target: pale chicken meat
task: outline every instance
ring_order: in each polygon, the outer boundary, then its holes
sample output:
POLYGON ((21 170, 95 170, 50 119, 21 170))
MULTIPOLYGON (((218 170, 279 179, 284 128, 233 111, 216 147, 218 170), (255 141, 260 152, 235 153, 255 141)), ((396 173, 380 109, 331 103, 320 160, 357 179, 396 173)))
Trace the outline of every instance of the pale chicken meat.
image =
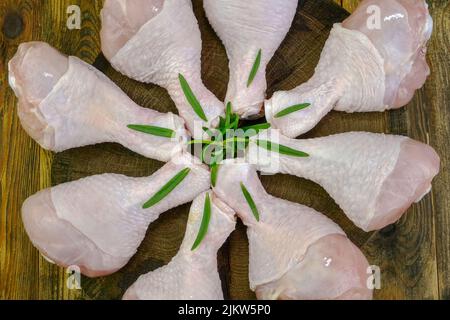
POLYGON ((219 118, 224 112, 224 105, 203 84, 201 76, 201 55, 202 45, 201 36, 197 20, 192 10, 191 0, 106 0, 101 12, 102 22, 101 39, 103 52, 114 68, 126 76, 141 82, 156 84, 166 89, 175 103, 180 114, 185 120, 188 128, 192 134, 198 138, 203 135, 202 126, 215 127, 219 122, 219 118), (182 76, 191 89, 192 94, 189 100, 181 85, 180 76, 182 76), (202 114, 192 107, 193 99, 201 106, 202 114))
POLYGON ((431 189, 432 179, 439 173, 440 159, 432 147, 403 136, 389 135, 360 132, 353 132, 312 139, 291 139, 282 135, 276 130, 267 130, 252 138, 248 151, 248 161, 256 165, 259 170, 268 173, 283 173, 298 176, 314 181, 322 186, 356 225, 366 231, 378 230, 397 221, 413 203, 421 200, 431 189), (277 148, 282 152, 267 151, 267 140, 274 146, 278 145, 306 153, 308 157, 297 157, 283 153, 282 147, 277 148))
POLYGON ((218 272, 217 259, 217 252, 235 228, 235 212, 226 205, 211 192, 207 192, 197 197, 191 207, 184 239, 177 254, 168 265, 141 276, 126 292, 123 299, 130 300, 223 300, 222 287, 218 272), (207 197, 210 204, 210 218, 205 236, 198 246, 194 247, 204 218, 203 214, 207 197))
POLYGON ((224 44, 229 58, 230 78, 225 102, 231 102, 233 106, 233 111, 244 118, 253 118, 259 115, 263 106, 267 87, 266 76, 266 67, 285 37, 290 28, 296 12, 298 0, 287 0, 283 1, 275 0, 204 0, 204 6, 208 19, 224 44), (253 79, 249 79, 253 69, 256 73, 253 79), (257 57, 260 52, 260 59, 257 63, 257 57))
POLYGON ((215 193, 234 210, 248 228, 247 232, 249 240, 249 276, 251 289, 256 292, 258 298, 263 300, 274 299, 372 299, 372 290, 367 287, 367 276, 368 263, 361 251, 348 239, 340 227, 323 215, 308 207, 273 197, 266 192, 259 180, 255 167, 245 163, 231 162, 227 160, 219 169, 215 193), (258 214, 258 218, 248 201, 250 196, 258 214), (243 191, 243 186, 247 192, 247 197, 243 191))
POLYGON ((126 94, 101 72, 77 58, 65 56, 44 42, 28 42, 20 45, 17 53, 9 63, 9 82, 19 99, 18 112, 23 127, 43 148, 58 152, 77 147, 106 142, 117 142, 130 149, 147 157, 168 162, 172 156, 184 149, 185 142, 189 137, 182 118, 171 113, 161 113, 138 106, 126 94), (127 125, 142 125, 153 126, 172 130, 172 138, 151 135, 129 129, 127 125))
POLYGON ((307 82, 289 91, 276 92, 271 99, 265 102, 266 117, 273 127, 281 130, 284 135, 293 138, 311 130, 331 109, 348 112, 373 112, 402 107, 412 99, 415 91, 423 86, 430 71, 426 61, 427 43, 431 36, 433 23, 425 0, 364 0, 351 16, 341 24, 335 24, 322 52, 319 63, 312 78, 307 82), (287 108, 308 104, 308 108, 292 109, 297 111, 283 115, 287 108))
POLYGON ((199 164, 191 155, 183 153, 177 156, 150 177, 135 178, 114 174, 106 174, 93 176, 76 181, 63 184, 42 191, 28 198, 23 204, 22 215, 24 226, 32 242, 45 257, 61 266, 78 266, 83 274, 93 277, 111 274, 124 266, 135 253, 144 237, 149 224, 158 218, 161 213, 190 201, 209 188, 210 174, 206 167, 199 164), (174 177, 180 172, 189 169, 187 176, 167 196, 145 210, 143 205, 174 177))

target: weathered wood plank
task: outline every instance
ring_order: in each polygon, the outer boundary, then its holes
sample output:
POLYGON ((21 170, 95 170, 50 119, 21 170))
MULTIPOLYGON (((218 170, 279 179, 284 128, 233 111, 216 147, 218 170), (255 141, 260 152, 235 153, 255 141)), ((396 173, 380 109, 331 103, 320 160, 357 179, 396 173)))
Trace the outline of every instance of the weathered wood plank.
MULTIPOLYGON (((2 101, 0 108, 2 117, 1 126, 1 181, 2 199, 0 217, 0 267, 2 271, 0 275, 0 298, 37 298, 39 290, 39 256, 26 238, 20 218, 20 206, 29 193, 39 189, 39 174, 40 162, 39 149, 23 131, 20 127, 15 111, 15 98, 10 90, 2 90, 2 101)), ((3 28, 0 36, 2 45, 1 68, 2 88, 7 87, 7 63, 14 53, 18 43, 33 39, 32 28, 30 27, 33 23, 30 2, 23 1, 18 3, 7 1, 0 4, 3 28)))

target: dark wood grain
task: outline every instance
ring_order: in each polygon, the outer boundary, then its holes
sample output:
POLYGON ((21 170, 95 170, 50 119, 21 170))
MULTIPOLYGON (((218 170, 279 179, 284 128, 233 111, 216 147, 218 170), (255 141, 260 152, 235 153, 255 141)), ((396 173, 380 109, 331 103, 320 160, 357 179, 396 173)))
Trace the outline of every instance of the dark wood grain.
POLYGON ((439 153, 441 158, 441 172, 435 181, 431 200, 432 210, 424 214, 434 214, 434 235, 436 240, 437 280, 440 299, 450 299, 450 174, 450 89, 450 1, 430 1, 430 9, 435 22, 435 29, 428 53, 428 59, 432 73, 424 88, 429 132, 426 138, 439 153))
MULTIPOLYGON (((67 274, 64 270, 45 261, 32 246, 24 232, 20 217, 20 207, 25 198, 43 188, 94 174, 110 172, 136 176, 150 175, 163 164, 141 157, 115 144, 106 144, 71 150, 54 155, 39 148, 20 127, 16 111, 16 99, 7 85, 6 65, 22 41, 45 40, 66 54, 75 55, 94 65, 114 81, 138 104, 161 111, 177 111, 166 91, 156 86, 142 84, 124 77, 113 70, 100 52, 99 34, 100 22, 99 17, 102 1, 71 1, 7 0, 0 3, 0 118, 0 174, 1 179, 0 232, 0 299, 118 299, 139 275, 167 264, 176 253, 183 238, 189 206, 185 205, 163 214, 149 229, 146 237, 137 253, 126 267, 112 276, 95 279, 82 278, 82 290, 69 290, 66 286, 67 274), (82 29, 70 31, 66 27, 66 7, 77 3, 83 10, 82 29)), ((436 25, 428 56, 432 74, 426 85, 406 108, 392 112, 348 114, 332 112, 313 130, 304 137, 314 137, 355 130, 403 134, 431 144, 441 156, 443 169, 434 184, 433 191, 418 204, 412 207, 399 223, 374 233, 364 233, 352 224, 322 188, 311 182, 294 177, 279 175, 262 177, 264 185, 271 194, 310 206, 322 212, 340 224, 354 242, 361 247, 371 263, 382 267, 382 287, 374 296, 381 299, 450 299, 449 253, 450 233, 449 161, 450 117, 448 105, 450 101, 450 34, 449 1, 428 1, 436 25)), ((349 14, 343 8, 353 12, 360 0, 311 1, 300 0, 297 14, 290 32, 268 67, 268 96, 278 90, 290 89, 307 80, 312 74, 333 23, 341 21, 349 14)), ((255 299, 248 285, 248 244, 245 227, 240 223, 218 254, 219 268, 226 299, 255 299)), ((206 86, 222 100, 225 96, 228 78, 227 57, 222 44, 207 22, 200 0, 193 0, 194 10, 200 25, 203 39, 202 75, 206 86)))

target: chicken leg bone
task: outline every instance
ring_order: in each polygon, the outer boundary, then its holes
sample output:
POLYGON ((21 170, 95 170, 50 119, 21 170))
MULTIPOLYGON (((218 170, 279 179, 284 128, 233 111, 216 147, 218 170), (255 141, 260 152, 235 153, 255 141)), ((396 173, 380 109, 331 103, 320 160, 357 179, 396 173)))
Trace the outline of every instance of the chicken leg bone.
POLYGON ((127 291, 124 296, 124 300, 164 300, 168 299, 183 300, 223 300, 222 288, 217 265, 217 252, 230 234, 235 228, 235 213, 212 193, 208 192, 197 197, 192 204, 189 216, 185 237, 178 253, 168 265, 140 277, 127 291), (211 213, 210 220, 205 238, 195 250, 192 249, 201 225, 206 197, 208 193, 211 205, 211 213))
POLYGON ((33 244, 47 257, 59 265, 66 267, 74 265, 78 266, 83 274, 93 277, 110 274, 123 267, 136 252, 146 233, 148 225, 159 217, 161 213, 190 201, 209 188, 209 172, 204 166, 196 163, 194 158, 188 154, 181 154, 168 163, 150 177, 134 178, 113 174, 97 175, 44 190, 27 199, 23 205, 22 216, 25 228, 33 244), (190 168, 189 174, 175 189, 157 204, 147 209, 143 209, 144 203, 166 184, 174 176, 185 168, 190 168))
POLYGON ((101 39, 103 52, 114 68, 123 74, 138 81, 156 84, 168 90, 178 109, 180 115, 184 118, 191 133, 197 138, 203 137, 202 126, 216 127, 219 123, 219 116, 224 115, 224 105, 204 85, 201 78, 201 56, 202 44, 200 31, 190 0, 106 0, 101 13, 102 19, 101 39), (179 74, 185 78, 203 109, 207 121, 202 120, 187 100, 180 83, 179 74))
POLYGON ((164 114, 138 106, 110 80, 99 71, 75 57, 66 57, 44 42, 28 42, 20 45, 17 54, 9 63, 9 78, 11 86, 19 98, 18 109, 21 122, 26 131, 44 148, 58 152, 77 147, 105 142, 117 142, 142 155, 162 161, 169 161, 172 156, 180 151, 188 138, 183 119, 171 113, 164 114), (176 135, 172 138, 160 137, 137 132, 127 128, 131 124, 151 125, 173 130, 176 135))
POLYGON ((433 23, 425 0, 365 0, 351 16, 342 24, 335 24, 322 52, 320 60, 313 77, 307 82, 290 91, 276 92, 270 100, 266 101, 266 117, 273 127, 281 130, 284 135, 294 138, 310 130, 332 109, 348 112, 364 112, 383 111, 404 106, 412 99, 415 91, 423 86, 430 71, 425 58, 427 42, 431 36, 433 23), (309 103, 309 107, 280 117, 279 113, 289 107, 309 103))
POLYGON ((402 136, 357 132, 344 133, 321 138, 300 140, 292 139, 283 136, 276 130, 267 130, 254 137, 248 148, 248 161, 257 165, 258 169, 268 173, 284 173, 309 179, 323 186, 345 213, 356 225, 366 231, 378 230, 397 221, 413 202, 419 202, 431 189, 431 181, 439 172, 440 161, 439 157, 433 149, 427 145, 402 136), (300 158, 268 151, 254 143, 258 140, 263 141, 269 141, 308 153, 309 157, 300 158))
POLYGON ((232 102, 234 112, 245 118, 253 118, 259 115, 264 102, 267 85, 266 80, 266 67, 288 32, 294 18, 296 11, 298 0, 286 0, 281 3, 277 0, 204 0, 204 6, 208 19, 224 44, 229 58, 230 79, 227 92, 226 101, 232 102), (248 80, 259 51, 261 52, 260 66, 255 77, 249 86, 248 80))
POLYGON ((259 299, 371 299, 372 291, 368 289, 366 284, 368 263, 363 254, 347 238, 342 230, 332 221, 310 208, 270 196, 264 189, 258 178, 255 168, 248 164, 227 162, 220 166, 215 192, 222 199, 238 214, 248 228, 250 258, 249 265, 250 288, 256 292, 259 299), (253 200, 259 213, 259 222, 255 217, 247 200, 242 191, 243 184, 253 200))

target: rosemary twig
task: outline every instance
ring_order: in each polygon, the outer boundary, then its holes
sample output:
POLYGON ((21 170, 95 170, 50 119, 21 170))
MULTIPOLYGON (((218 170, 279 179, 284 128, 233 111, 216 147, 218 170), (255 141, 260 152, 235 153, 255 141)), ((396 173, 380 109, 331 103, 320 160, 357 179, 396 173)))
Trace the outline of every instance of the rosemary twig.
POLYGON ((299 157, 309 157, 309 154, 306 153, 302 151, 296 150, 286 146, 274 143, 270 141, 264 140, 256 140, 257 145, 262 148, 266 149, 272 152, 277 152, 281 154, 290 156, 299 157))
POLYGON ((203 213, 203 215, 200 227, 198 233, 197 237, 191 249, 193 252, 200 245, 207 233, 211 216, 211 202, 210 197, 208 192, 206 195, 203 213))
POLYGON ((216 185, 218 172, 219 166, 217 163, 215 163, 211 165, 211 184, 214 188, 216 185))
POLYGON ((241 181, 241 189, 244 196, 255 218, 258 222, 260 221, 260 217, 259 212, 253 199, 251 195, 243 183, 241 181))
POLYGON ((259 124, 243 127, 242 129, 247 137, 251 137, 257 134, 261 131, 269 129, 272 126, 268 123, 261 123, 263 124, 259 124), (249 134, 249 130, 250 132, 251 130, 255 131, 251 134, 249 134))
POLYGON ((312 105, 309 103, 305 103, 303 104, 299 104, 291 106, 279 112, 275 115, 275 118, 280 118, 288 115, 295 112, 308 108, 308 107, 312 105))
POLYGON ((225 128, 229 128, 230 126, 231 119, 232 113, 232 106, 231 102, 228 102, 226 108, 226 113, 225 124, 225 128))
POLYGON ((169 138, 173 138, 176 134, 174 130, 166 128, 156 126, 144 125, 131 124, 127 126, 127 127, 132 130, 151 135, 169 138))
POLYGON ((168 195, 184 180, 191 170, 190 168, 185 168, 176 175, 166 184, 157 192, 143 205, 143 209, 147 209, 155 205, 161 201, 168 195))

